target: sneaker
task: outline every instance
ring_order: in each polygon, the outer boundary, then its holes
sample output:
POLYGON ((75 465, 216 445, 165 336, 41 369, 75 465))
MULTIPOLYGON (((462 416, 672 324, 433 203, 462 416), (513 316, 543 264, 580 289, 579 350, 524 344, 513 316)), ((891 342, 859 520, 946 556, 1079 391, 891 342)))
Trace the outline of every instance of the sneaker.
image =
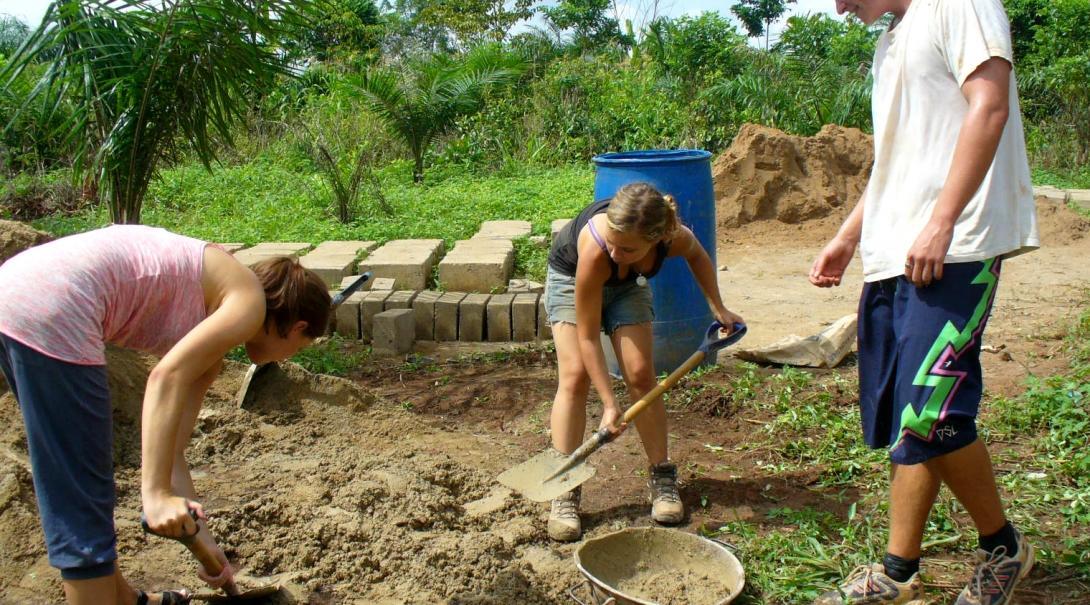
POLYGON ((581 494, 581 485, 553 500, 547 526, 547 532, 550 538, 556 541, 567 542, 578 540, 581 536, 582 530, 578 510, 581 494))
POLYGON ((681 523, 684 516, 684 507, 677 489, 677 466, 669 461, 651 466, 649 473, 649 485, 651 492, 650 497, 652 505, 651 517, 656 522, 669 525, 681 523))
POLYGON ((876 563, 857 567, 837 589, 823 594, 814 601, 813 605, 923 605, 923 588, 917 572, 909 580, 903 583, 897 582, 885 574, 883 565, 876 563))
POLYGON ((1013 602, 1013 597, 1016 586, 1030 571, 1034 563, 1034 552, 1032 547, 1019 532, 1017 538, 1018 549, 1014 556, 1007 556, 1006 550, 1003 546, 993 552, 978 550, 976 556, 978 562, 972 577, 957 599, 956 605, 1004 605, 1013 602))

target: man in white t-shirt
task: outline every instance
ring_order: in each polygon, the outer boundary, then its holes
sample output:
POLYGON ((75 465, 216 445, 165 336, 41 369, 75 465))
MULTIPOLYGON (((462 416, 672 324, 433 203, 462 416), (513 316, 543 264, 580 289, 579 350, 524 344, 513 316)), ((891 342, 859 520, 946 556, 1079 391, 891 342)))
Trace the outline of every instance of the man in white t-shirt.
POLYGON ((982 335, 991 310, 1003 260, 1039 247, 1033 196, 1015 81, 1009 24, 1000 0, 836 0, 838 13, 851 12, 868 25, 890 12, 895 19, 878 41, 874 60, 872 106, 875 136, 875 162, 866 191, 836 236, 820 251, 808 279, 819 288, 838 285, 857 247, 861 253, 865 282, 860 302, 859 333, 860 404, 865 442, 871 447, 889 447, 891 463, 890 533, 884 562, 859 568, 836 589, 817 599, 816 605, 879 603, 923 605, 923 590, 918 574, 924 526, 942 483, 947 485, 972 517, 980 536, 976 568, 956 605, 998 605, 1011 603, 1013 590, 1033 565, 1033 549, 1006 519, 986 446, 978 437, 975 422, 983 387, 979 357, 982 335))

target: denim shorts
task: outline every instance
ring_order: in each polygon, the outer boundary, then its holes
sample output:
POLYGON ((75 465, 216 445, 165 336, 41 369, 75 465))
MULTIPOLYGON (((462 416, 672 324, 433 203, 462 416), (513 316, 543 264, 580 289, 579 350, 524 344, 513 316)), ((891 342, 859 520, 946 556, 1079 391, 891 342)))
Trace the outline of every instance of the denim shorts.
POLYGON ((112 414, 105 366, 77 365, 51 358, 0 333, 0 368, 21 409, 25 424, 34 485, 49 561, 66 580, 84 580, 107 576, 114 572, 117 555, 113 514, 115 501, 112 448, 112 414))
MULTIPOLYGON (((654 321, 654 313, 651 288, 634 281, 616 286, 604 286, 601 320, 602 330, 610 336, 620 326, 648 323, 654 321)), ((550 324, 563 323, 576 324, 575 295, 575 277, 562 274, 549 267, 547 271, 545 291, 545 308, 550 324)))

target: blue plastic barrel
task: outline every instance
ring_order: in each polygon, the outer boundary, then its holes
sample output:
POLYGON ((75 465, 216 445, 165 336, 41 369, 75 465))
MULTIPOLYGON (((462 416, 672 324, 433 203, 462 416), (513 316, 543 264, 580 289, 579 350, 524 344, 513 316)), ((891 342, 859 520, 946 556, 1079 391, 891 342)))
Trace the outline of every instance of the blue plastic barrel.
MULTIPOLYGON (((712 155, 705 150, 643 150, 602 154, 592 158, 596 168, 594 200, 610 199, 623 185, 635 182, 647 182, 663 193, 673 195, 677 202, 681 221, 692 230, 711 258, 712 266, 716 265, 715 242, 715 203, 710 161, 712 155)), ((671 372, 682 364, 701 344, 705 331, 714 318, 703 294, 684 259, 676 257, 667 259, 659 274, 650 279, 655 315, 653 326, 653 358, 656 372, 671 372)), ((618 375, 618 367, 611 348, 606 346, 606 355, 611 374, 618 375)))

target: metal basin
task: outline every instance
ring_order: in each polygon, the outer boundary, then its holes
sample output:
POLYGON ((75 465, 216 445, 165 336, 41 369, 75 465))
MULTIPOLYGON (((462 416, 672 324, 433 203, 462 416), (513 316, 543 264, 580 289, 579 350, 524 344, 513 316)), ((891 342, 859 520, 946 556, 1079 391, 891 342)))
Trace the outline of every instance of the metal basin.
POLYGON ((574 553, 575 565, 587 580, 573 588, 568 592, 574 600, 585 605, 726 605, 742 593, 745 581, 743 569, 739 561, 724 544, 678 530, 650 527, 626 529, 586 541, 574 553), (587 600, 583 600, 575 592, 581 587, 587 600))

